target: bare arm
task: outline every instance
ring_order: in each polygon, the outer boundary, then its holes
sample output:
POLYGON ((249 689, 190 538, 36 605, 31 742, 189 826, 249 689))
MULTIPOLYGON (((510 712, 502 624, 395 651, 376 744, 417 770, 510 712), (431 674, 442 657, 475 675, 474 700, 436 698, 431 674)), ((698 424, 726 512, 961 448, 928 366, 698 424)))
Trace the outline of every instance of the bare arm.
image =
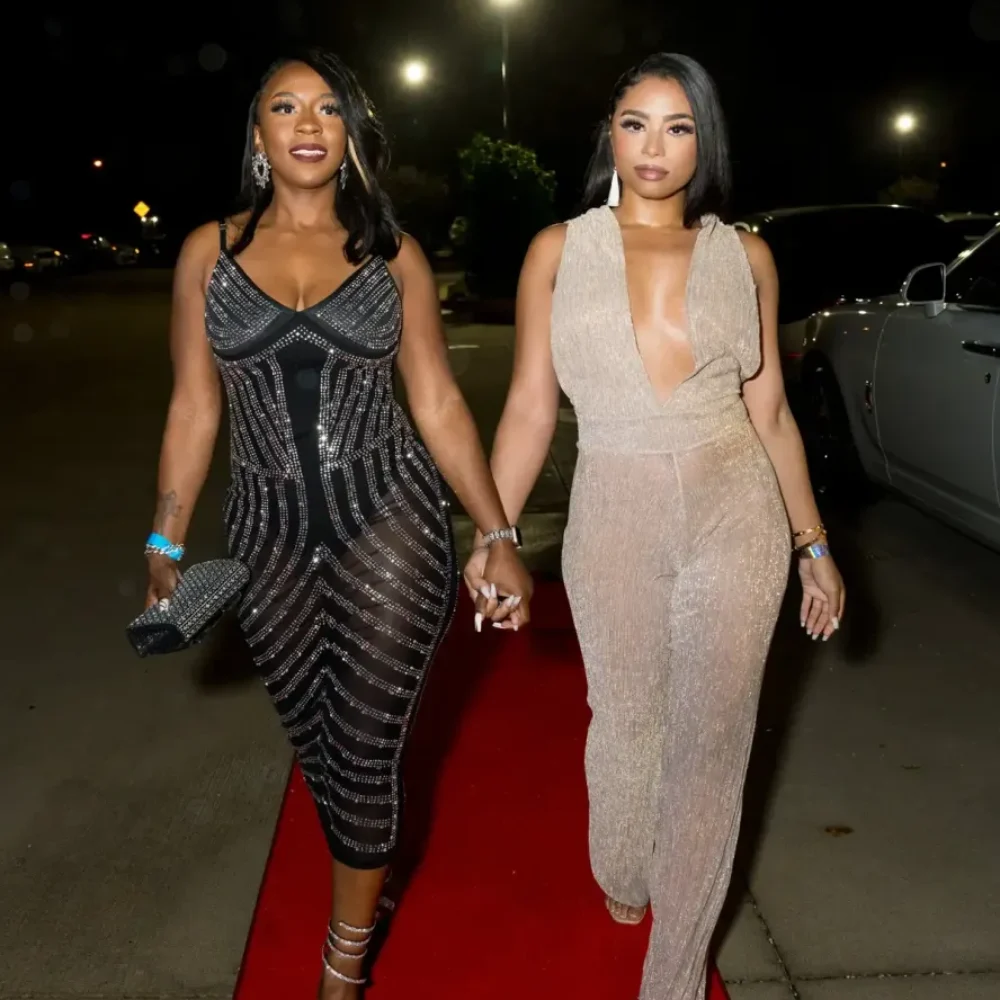
POLYGON ((517 295, 516 318, 516 335, 512 381, 494 442, 491 465, 506 514, 512 523, 517 521, 545 462, 555 430, 558 413, 559 389, 551 355, 550 326, 553 291, 565 241, 565 224, 548 228, 537 235, 529 248, 522 268, 517 295))
POLYGON ((181 251, 175 272, 170 329, 170 345, 174 382, 160 454, 157 505, 152 529, 176 543, 183 543, 196 502, 208 473, 221 416, 221 393, 219 377, 206 334, 204 318, 206 280, 218 251, 218 228, 211 225, 199 228, 188 237, 181 251))
POLYGON ((410 237, 404 237, 400 252, 394 263, 394 270, 402 289, 403 307, 403 329, 398 361, 412 415, 419 431, 441 472, 481 532, 509 527, 471 414, 454 377, 448 359, 435 281, 429 265, 418 245, 410 237))
POLYGON ((778 279, 772 256, 766 243, 756 235, 740 232, 757 285, 760 315, 762 364, 759 373, 744 385, 744 399, 753 425, 774 467, 793 532, 805 531, 820 524, 820 517, 810 481, 804 448, 797 424, 788 404, 781 370, 778 340, 778 279))
MULTIPOLYGON (((810 481, 805 452, 797 424, 788 405, 781 371, 778 341, 778 279, 774 262, 767 244, 756 235, 740 232, 757 286, 760 315, 762 366, 756 376, 744 384, 744 398, 751 420, 773 466, 797 546, 826 539, 819 530, 821 520, 810 481)), ((830 555, 817 559, 802 558, 799 562, 799 574, 804 588, 799 620, 811 637, 828 639, 839 626, 845 604, 845 593, 842 579, 830 555)))

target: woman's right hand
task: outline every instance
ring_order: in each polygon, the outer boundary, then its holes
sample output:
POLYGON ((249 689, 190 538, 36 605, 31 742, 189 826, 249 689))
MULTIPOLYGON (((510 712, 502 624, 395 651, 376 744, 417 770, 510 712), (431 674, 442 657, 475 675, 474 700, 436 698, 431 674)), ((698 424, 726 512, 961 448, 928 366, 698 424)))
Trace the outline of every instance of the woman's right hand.
POLYGON ((161 602, 169 602, 178 583, 180 576, 177 562, 162 555, 152 554, 147 557, 149 578, 147 587, 146 604, 147 609, 161 602))

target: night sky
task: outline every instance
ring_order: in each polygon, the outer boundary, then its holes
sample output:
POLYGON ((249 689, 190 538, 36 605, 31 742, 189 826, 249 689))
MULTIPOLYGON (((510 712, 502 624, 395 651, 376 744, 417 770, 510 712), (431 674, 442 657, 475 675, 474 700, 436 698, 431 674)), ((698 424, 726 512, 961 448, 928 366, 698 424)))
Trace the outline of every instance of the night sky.
MULTIPOLYGON (((224 0, 52 4, 43 2, 5 7, 3 61, 7 71, 8 149, 2 160, 4 238, 50 239, 77 227, 127 226, 131 205, 141 197, 178 233, 229 209, 236 193, 246 109, 261 71, 273 57, 303 41, 333 49, 356 69, 391 131, 395 162, 450 175, 457 151, 475 131, 500 132, 499 27, 485 0, 285 0, 269 5, 224 0), (434 81, 421 92, 409 91, 399 83, 399 65, 414 54, 431 63, 434 81), (96 156, 107 164, 99 173, 89 165, 96 156)), ((617 75, 652 50, 680 51, 700 59, 719 82, 733 140, 739 211, 812 203, 869 201, 902 172, 919 174, 941 183, 941 209, 1000 211, 1000 0, 937 4, 922 16, 917 5, 889 0, 818 5, 766 2, 669 4, 647 0, 525 0, 511 14, 511 116, 513 139, 535 148, 543 164, 558 171, 560 213, 571 214, 593 134, 617 75), (889 126, 894 113, 906 109, 919 115, 922 127, 901 152, 889 126)))

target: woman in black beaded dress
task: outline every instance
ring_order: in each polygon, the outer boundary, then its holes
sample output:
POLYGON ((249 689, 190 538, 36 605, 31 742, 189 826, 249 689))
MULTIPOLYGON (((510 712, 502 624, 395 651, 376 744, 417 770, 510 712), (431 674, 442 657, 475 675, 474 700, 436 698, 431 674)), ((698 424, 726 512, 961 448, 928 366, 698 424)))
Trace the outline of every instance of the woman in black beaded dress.
MULTIPOLYGON (((349 70, 331 55, 312 53, 271 66, 251 107, 244 173, 253 208, 245 214, 193 231, 183 248, 176 269, 171 331, 175 384, 162 446, 155 532, 181 545, 208 469, 225 396, 230 415, 232 481, 224 508, 231 555, 251 568, 252 578, 240 608, 240 623, 295 751, 321 818, 334 861, 333 908, 320 991, 323 1000, 357 997, 364 981, 364 960, 385 872, 399 836, 401 756, 428 668, 453 614, 458 577, 442 473, 482 533, 494 533, 485 579, 505 599, 488 603, 497 621, 518 605, 523 621, 532 586, 515 550, 519 533, 507 523, 473 421, 449 368, 434 276, 416 243, 399 232, 377 179, 386 144, 370 104, 349 70), (397 362, 423 446, 393 394, 393 374, 397 362)), ((168 600, 176 584, 176 562, 152 553, 148 603, 168 600)))

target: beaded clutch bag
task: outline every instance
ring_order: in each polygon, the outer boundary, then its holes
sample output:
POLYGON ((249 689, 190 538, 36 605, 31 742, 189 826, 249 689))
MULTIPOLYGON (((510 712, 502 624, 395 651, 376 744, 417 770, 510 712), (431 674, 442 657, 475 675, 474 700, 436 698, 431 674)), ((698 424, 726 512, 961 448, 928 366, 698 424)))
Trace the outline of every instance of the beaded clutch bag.
POLYGON ((227 611, 237 604, 250 579, 250 570, 237 560, 221 559, 203 562, 190 566, 180 579, 166 609, 153 605, 136 618, 126 629, 127 638, 139 656, 169 653, 185 649, 200 642, 227 611))

